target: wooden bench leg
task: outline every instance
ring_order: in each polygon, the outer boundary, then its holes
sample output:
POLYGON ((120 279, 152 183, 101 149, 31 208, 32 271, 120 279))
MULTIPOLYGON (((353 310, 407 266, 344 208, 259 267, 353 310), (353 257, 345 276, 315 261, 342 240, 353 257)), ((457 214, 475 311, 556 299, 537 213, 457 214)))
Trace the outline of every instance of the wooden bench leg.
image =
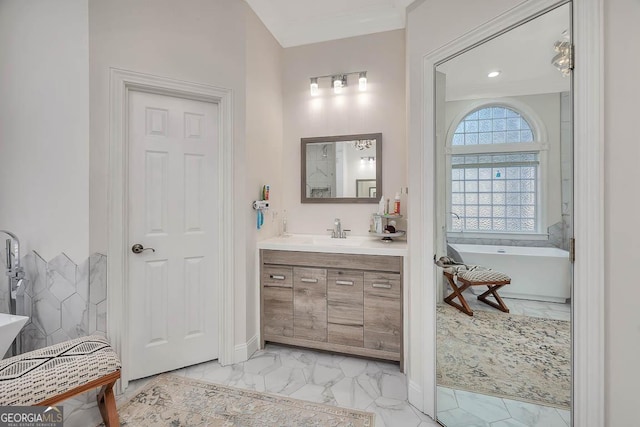
POLYGON ((106 427, 119 427, 120 425, 116 405, 115 396, 113 391, 113 387, 116 381, 114 381, 103 386, 97 396, 98 406, 102 417, 106 427))
POLYGON ((457 285, 452 274, 444 272, 444 274, 448 281, 453 291, 451 294, 444 299, 445 302, 461 311, 470 316, 473 316, 473 312, 462 294, 470 285, 465 283, 463 286, 459 287, 457 285), (461 304, 459 304, 452 299, 458 298, 461 304))
POLYGON ((489 305, 506 313, 509 313, 509 309, 504 302, 497 292, 501 287, 505 286, 505 284, 498 285, 487 285, 488 290, 483 293, 477 297, 478 299, 488 305, 489 305), (497 302, 497 303, 487 299, 487 296, 491 293, 497 302))

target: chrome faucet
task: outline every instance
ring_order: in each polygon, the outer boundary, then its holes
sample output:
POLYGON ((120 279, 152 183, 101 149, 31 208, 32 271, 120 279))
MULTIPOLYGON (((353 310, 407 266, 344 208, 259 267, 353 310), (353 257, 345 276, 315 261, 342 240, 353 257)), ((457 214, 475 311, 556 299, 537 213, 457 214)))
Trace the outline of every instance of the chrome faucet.
POLYGON ((339 218, 335 218, 334 223, 334 228, 332 229, 327 229, 327 231, 331 231, 332 232, 331 237, 334 238, 346 238, 346 232, 352 230, 346 229, 342 229, 341 222, 339 218))
POLYGON ((447 212, 449 213, 457 219, 460 224, 460 228, 461 226, 460 232, 463 232, 463 229, 461 217, 456 213, 454 212, 447 212))
POLYGON ((18 237, 14 234, 6 230, 0 230, 0 233, 4 233, 11 238, 6 240, 6 252, 7 250, 6 259, 6 274, 18 284, 25 276, 24 270, 20 263, 20 245, 18 237))
MULTIPOLYGON (((17 302, 18 290, 24 282, 25 278, 25 273, 23 268, 20 263, 20 245, 18 237, 14 234, 6 230, 0 230, 0 233, 3 233, 9 236, 10 238, 6 240, 6 274, 9 278, 9 314, 16 315, 17 313, 17 302)), ((18 355, 21 351, 21 346, 17 337, 12 344, 12 355, 18 355)))

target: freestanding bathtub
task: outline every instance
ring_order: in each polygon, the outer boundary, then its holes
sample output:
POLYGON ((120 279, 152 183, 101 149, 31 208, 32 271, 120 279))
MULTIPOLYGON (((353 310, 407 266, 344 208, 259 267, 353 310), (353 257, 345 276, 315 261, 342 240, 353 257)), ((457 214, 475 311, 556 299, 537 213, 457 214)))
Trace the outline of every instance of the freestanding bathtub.
MULTIPOLYGON (((459 253, 465 263, 481 265, 506 274, 510 276, 512 280, 510 285, 503 287, 500 291, 500 296, 507 297, 564 303, 570 298, 571 276, 569 252, 558 248, 501 246, 464 244, 449 244, 449 246, 459 253)), ((484 289, 472 289, 474 293, 482 293, 484 289)))
POLYGON ((24 316, 13 315, 4 313, 0 313, 0 360, 3 357, 22 328, 29 318, 24 316))

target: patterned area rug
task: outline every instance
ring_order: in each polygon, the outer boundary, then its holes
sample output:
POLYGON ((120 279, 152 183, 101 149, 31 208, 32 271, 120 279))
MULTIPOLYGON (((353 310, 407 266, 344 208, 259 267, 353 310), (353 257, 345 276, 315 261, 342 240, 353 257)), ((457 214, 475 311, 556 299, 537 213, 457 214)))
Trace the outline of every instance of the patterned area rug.
POLYGON ((223 426, 303 426, 368 427, 374 425, 374 414, 350 409, 302 401, 295 399, 219 385, 168 374, 159 376, 148 384, 129 401, 118 408, 121 426, 146 427, 169 426, 173 427, 200 426, 214 427, 223 426))
POLYGON ((571 381, 571 361, 570 322, 476 310, 473 318, 447 305, 438 305, 437 310, 437 384, 447 387, 565 409, 570 409, 571 381))

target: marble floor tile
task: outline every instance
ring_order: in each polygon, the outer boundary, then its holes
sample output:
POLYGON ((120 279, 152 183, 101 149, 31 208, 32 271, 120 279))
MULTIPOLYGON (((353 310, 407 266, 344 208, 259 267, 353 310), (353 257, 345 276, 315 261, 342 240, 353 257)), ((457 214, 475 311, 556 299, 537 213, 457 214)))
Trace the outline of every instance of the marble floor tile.
MULTIPOLYGON (((415 427, 438 426, 434 421, 408 403, 406 377, 400 372, 397 364, 280 346, 268 345, 266 349, 258 351, 246 362, 222 367, 217 360, 183 368, 172 372, 174 374, 209 382, 283 395, 298 399, 374 412, 376 416, 376 427, 415 427)), ((96 425, 100 422, 100 415, 95 402, 95 393, 88 393, 65 402, 65 427, 84 427, 96 425)), ((125 392, 117 396, 118 407, 129 400, 154 377, 131 381, 125 392)))
POLYGON ((438 387, 437 413, 438 421, 447 427, 463 427, 479 425, 489 425, 493 427, 570 427, 571 412, 554 408, 528 403, 442 387, 438 387))
POLYGON ((355 378, 350 378, 346 377, 331 387, 332 393, 336 401, 338 406, 348 407, 363 410, 365 409, 374 402, 374 398, 371 396, 363 389, 355 378))
POLYGON ((514 419, 530 427, 566 427, 567 425, 556 409, 523 402, 506 399, 504 399, 505 404, 513 419, 514 419))
POLYGON ((484 395, 465 391, 456 391, 455 393, 459 408, 475 415, 489 423, 506 419, 511 417, 502 399, 497 397, 484 395))
POLYGON ((460 408, 439 412, 437 416, 440 422, 447 427, 489 427, 489 425, 486 421, 474 414, 468 412, 460 408))
POLYGON ((374 401, 371 405, 365 409, 368 411, 376 413, 376 427, 379 425, 379 421, 383 422, 385 426, 389 427, 394 426, 413 427, 417 427, 422 421, 405 401, 380 397, 374 401))
POLYGON ((437 386, 437 407, 439 412, 447 411, 453 409, 458 408, 458 404, 454 390, 445 387, 437 386))

